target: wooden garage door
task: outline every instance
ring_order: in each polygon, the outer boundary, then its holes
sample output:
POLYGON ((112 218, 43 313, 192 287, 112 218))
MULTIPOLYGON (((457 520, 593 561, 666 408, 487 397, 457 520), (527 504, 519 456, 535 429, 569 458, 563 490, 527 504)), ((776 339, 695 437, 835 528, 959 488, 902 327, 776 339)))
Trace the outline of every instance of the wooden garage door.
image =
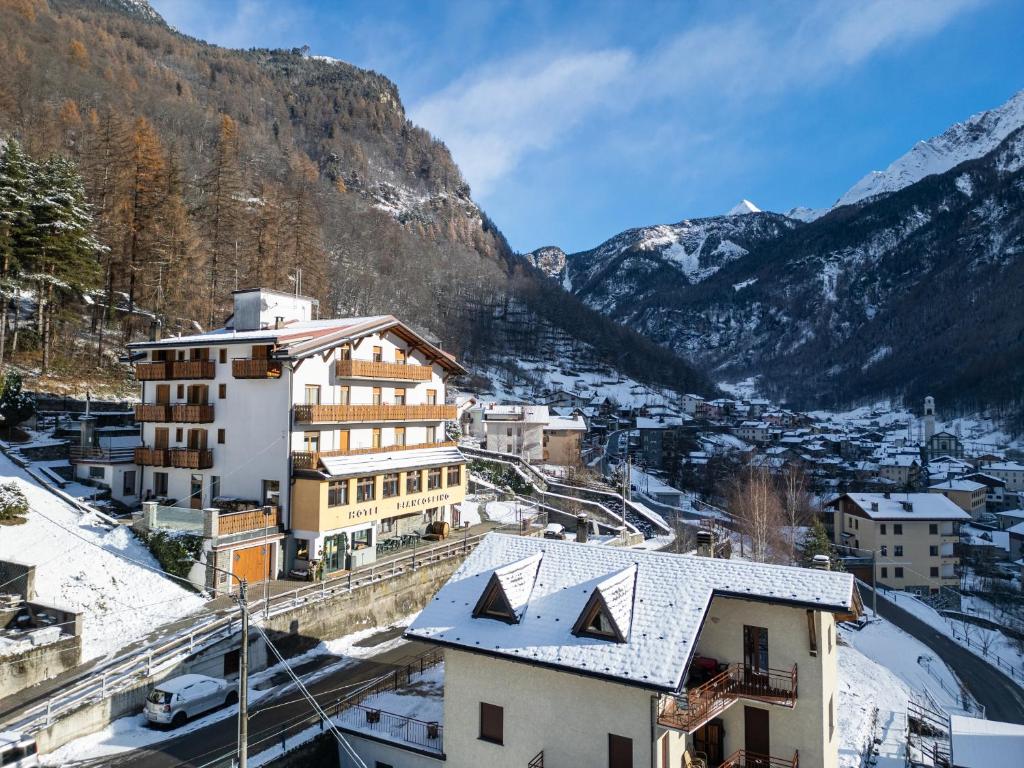
POLYGON ((259 545, 251 547, 233 550, 233 573, 240 579, 244 579, 251 583, 264 581, 267 577, 268 567, 267 551, 271 545, 259 545))

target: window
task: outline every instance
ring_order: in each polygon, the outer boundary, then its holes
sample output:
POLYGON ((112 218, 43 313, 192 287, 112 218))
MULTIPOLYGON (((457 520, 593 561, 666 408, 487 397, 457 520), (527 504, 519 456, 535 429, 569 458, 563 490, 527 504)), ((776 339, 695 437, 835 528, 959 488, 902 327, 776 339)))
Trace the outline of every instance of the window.
POLYGON ((394 405, 406 405, 406 388, 395 388, 394 393, 394 405))
POLYGON ((426 429, 426 436, 425 443, 432 443, 436 442, 436 426, 427 426, 426 429))
POLYGON ((185 386, 182 384, 178 384, 176 388, 176 397, 180 400, 184 399, 185 395, 185 386))
POLYGON ((834 695, 831 695, 829 701, 829 740, 831 741, 834 735, 835 726, 834 711, 834 695))
POLYGON ((446 483, 448 487, 454 487, 460 485, 461 481, 461 466, 457 465, 452 465, 447 468, 447 476, 446 483))
POLYGON ((894 524, 893 529, 894 535, 903 535, 903 528, 902 524, 894 524))
POLYGON ((880 535, 886 535, 887 531, 887 527, 885 523, 881 523, 880 526, 880 535))
POLYGON ((226 430, 223 428, 218 428, 217 435, 217 440, 218 444, 225 444, 226 434, 226 430))
POLYGON ((880 548, 880 556, 882 557, 886 557, 888 553, 888 549, 887 545, 881 545, 880 548))
POLYGON ((812 610, 807 610, 806 613, 808 634, 809 652, 811 656, 817 656, 818 649, 817 638, 817 630, 815 618, 815 612, 812 610))
POLYGON ((938 533, 938 524, 929 524, 929 534, 932 535, 937 535, 938 533))
POLYGON ((372 405, 378 406, 382 404, 382 389, 379 387, 373 387, 372 392, 372 405))
POLYGON ((398 364, 403 365, 407 363, 407 358, 405 350, 395 348, 395 362, 398 364))
POLYGON ((427 480, 427 490, 435 490, 441 488, 441 468, 432 468, 428 469, 427 480))
POLYGON ((166 496, 168 492, 168 474, 165 472, 154 472, 153 477, 154 493, 158 496, 166 496))
POLYGON ((429 405, 437 405, 437 391, 433 389, 428 389, 426 393, 427 403, 429 405))
POLYGON ((348 503, 348 480, 338 480, 328 482, 328 506, 333 507, 342 506, 348 503))
POLYGON ((219 363, 224 365, 227 361, 227 348, 219 348, 219 363))
POLYGON ((135 470, 128 470, 124 472, 123 479, 123 486, 122 491, 124 496, 131 496, 135 495, 135 490, 136 474, 135 470))
POLYGON ((406 472, 406 493, 411 494, 420 493, 422 486, 422 472, 418 470, 406 472))
POLYGON ((89 475, 90 479, 99 480, 103 480, 105 476, 105 471, 104 467, 100 466, 90 466, 89 471, 89 475))
POLYGON ((399 473, 388 473, 383 475, 382 484, 382 498, 387 498, 394 497, 399 495, 399 473))
POLYGON ((833 628, 831 624, 830 624, 828 629, 827 638, 828 643, 827 648, 828 646, 828 652, 831 653, 833 649, 833 628))
POLYGON ((346 344, 340 347, 338 355, 340 360, 352 360, 352 351, 350 346, 346 344))
POLYGON ((352 550, 359 550, 369 548, 372 544, 372 529, 366 528, 361 530, 357 531, 352 534, 352 550))
POLYGON ((937 567, 930 567, 930 577, 933 578, 938 578, 939 576, 939 568, 937 567))
POLYGON ((175 441, 179 443, 183 441, 183 428, 177 427, 175 433, 175 441))
POLYGON ((894 557, 902 557, 904 553, 904 549, 902 545, 894 545, 894 557))
POLYGON ((262 480, 262 501, 264 506, 279 506, 280 496, 280 482, 276 480, 262 480))
POLYGON ((620 736, 613 734, 608 734, 608 752, 609 758, 608 762, 609 768, 633 768, 633 744, 631 738, 620 736))
POLYGON ((211 504, 214 499, 220 496, 220 483, 221 479, 220 476, 214 476, 210 475, 210 492, 211 504))
POLYGON ((218 385, 218 399, 226 399, 226 383, 222 383, 218 385))
POLYGON ((936 545, 929 545, 929 556, 935 557, 939 555, 939 547, 936 545))
POLYGON ((357 479, 357 503, 374 500, 375 496, 375 477, 363 477, 357 479))
POLYGON ((321 387, 318 385, 313 385, 307 384, 304 388, 304 403, 307 405, 317 405, 321 403, 321 387))
POLYGON ((886 578, 888 577, 888 568, 884 566, 880 568, 881 574, 881 578, 885 579, 886 578))
POLYGON ((406 427, 395 427, 394 432, 394 444, 397 446, 406 446, 406 427))
POLYGON ((894 567, 894 574, 895 578, 899 578, 902 579, 904 575, 904 569, 901 567, 894 567))
POLYGON ((383 356, 382 347, 378 346, 374 346, 372 350, 372 358, 373 362, 378 363, 383 362, 383 356))
POLYGON ((395 518, 386 518, 379 521, 378 529, 379 533, 391 533, 394 531, 395 523, 395 518))
POLYGON ((320 431, 308 431, 303 433, 303 440, 304 450, 309 453, 317 453, 320 449, 320 431))
POLYGON ((481 702, 480 705, 480 718, 479 739, 500 745, 503 745, 503 707, 481 702))
POLYGON ((372 431, 372 448, 380 448, 382 445, 382 432, 381 428, 374 428, 372 431))
POLYGON ((338 404, 343 405, 350 405, 350 388, 347 386, 340 386, 338 393, 338 404))

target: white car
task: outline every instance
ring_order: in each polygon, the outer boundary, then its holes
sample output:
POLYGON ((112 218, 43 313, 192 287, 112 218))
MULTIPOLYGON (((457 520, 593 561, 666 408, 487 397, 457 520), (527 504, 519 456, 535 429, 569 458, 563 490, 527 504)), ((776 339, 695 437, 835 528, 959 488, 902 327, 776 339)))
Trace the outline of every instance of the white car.
POLYGON ((191 718, 220 706, 236 703, 238 699, 236 685, 221 679, 198 674, 187 674, 169 679, 159 684, 147 697, 144 713, 149 722, 159 724, 169 724, 173 727, 178 727, 191 718))
POLYGON ((0 731, 0 764, 5 768, 34 768, 39 765, 36 743, 33 737, 10 731, 0 731))

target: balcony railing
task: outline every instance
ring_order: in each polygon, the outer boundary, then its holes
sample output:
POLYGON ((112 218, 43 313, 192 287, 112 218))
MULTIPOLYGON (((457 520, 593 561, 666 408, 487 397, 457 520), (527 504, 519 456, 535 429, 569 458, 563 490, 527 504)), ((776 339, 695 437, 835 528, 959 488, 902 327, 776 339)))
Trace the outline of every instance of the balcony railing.
POLYGON ((160 449, 141 446, 134 449, 134 463, 143 466, 166 467, 172 466, 169 449, 160 449))
POLYGON ((223 536, 242 533, 270 528, 277 528, 279 521, 279 512, 277 507, 269 506, 237 512, 219 512, 218 517, 218 535, 223 536))
POLYGON ((396 445, 371 448, 343 449, 336 449, 316 452, 296 451, 292 452, 293 464, 294 469, 316 469, 321 458, 384 453, 399 451, 427 449, 445 447, 455 447, 458 443, 454 441, 425 443, 406 445, 396 445))
POLYGON ((392 421, 434 421, 453 420, 457 417, 455 405, 295 405, 294 410, 296 422, 307 423, 378 422, 392 421))
POLYGON ((431 365, 410 365, 399 363, 376 362, 357 360, 338 360, 335 366, 335 373, 338 378, 362 378, 384 380, 409 381, 431 381, 433 371, 431 365))
POLYGON ((158 404, 136 404, 135 409, 135 420, 139 422, 164 422, 205 423, 212 422, 214 418, 213 404, 180 404, 176 405, 158 404))
POLYGON ((136 378, 141 381, 152 381, 178 379, 212 379, 215 375, 215 362, 211 360, 188 360, 184 361, 160 361, 141 363, 136 364, 136 378))
POLYGON ((123 462, 132 462, 134 458, 134 451, 132 447, 114 447, 88 446, 84 448, 79 445, 70 445, 70 459, 74 461, 123 462))
POLYGON ((263 358, 237 358, 232 360, 232 373, 234 378, 247 379, 276 379, 281 377, 282 365, 281 361, 263 358))
POLYGON ((207 449, 178 448, 170 449, 172 466, 177 468, 198 469, 207 469, 213 467, 212 451, 207 449))
POLYGON ((720 768, 799 768, 799 752, 795 751, 791 759, 763 755, 743 750, 738 750, 731 755, 721 764, 720 768))
POLYGON ((667 697, 662 700, 658 720, 662 726, 686 732, 691 732, 719 714, 739 698, 752 699, 792 707, 797 699, 797 665, 789 670, 755 670, 739 664, 731 664, 723 671, 701 685, 687 691, 685 697, 667 697))

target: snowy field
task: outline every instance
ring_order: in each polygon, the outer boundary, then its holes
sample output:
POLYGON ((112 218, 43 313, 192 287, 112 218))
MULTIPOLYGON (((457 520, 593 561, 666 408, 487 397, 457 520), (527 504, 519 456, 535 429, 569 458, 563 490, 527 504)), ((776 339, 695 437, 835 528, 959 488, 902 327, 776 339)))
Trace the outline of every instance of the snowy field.
MULTIPOLYGON (((878 760, 874 765, 878 768, 904 768, 904 757, 906 746, 906 709, 910 691, 906 684, 889 669, 870 658, 855 647, 841 644, 838 649, 839 687, 837 710, 839 737, 839 768, 861 768, 863 751, 873 736, 880 739, 878 760)), ((843 631, 841 637, 846 638, 860 633, 843 631)))
POLYGON ((25 493, 31 508, 25 524, 0 528, 0 559, 36 565, 35 585, 39 602, 85 614, 83 625, 83 660, 107 655, 143 637, 161 625, 200 611, 206 602, 201 596, 183 588, 162 574, 159 564, 127 528, 108 529, 89 516, 81 514, 40 486, 5 456, 0 453, 0 482, 15 481, 25 493))

